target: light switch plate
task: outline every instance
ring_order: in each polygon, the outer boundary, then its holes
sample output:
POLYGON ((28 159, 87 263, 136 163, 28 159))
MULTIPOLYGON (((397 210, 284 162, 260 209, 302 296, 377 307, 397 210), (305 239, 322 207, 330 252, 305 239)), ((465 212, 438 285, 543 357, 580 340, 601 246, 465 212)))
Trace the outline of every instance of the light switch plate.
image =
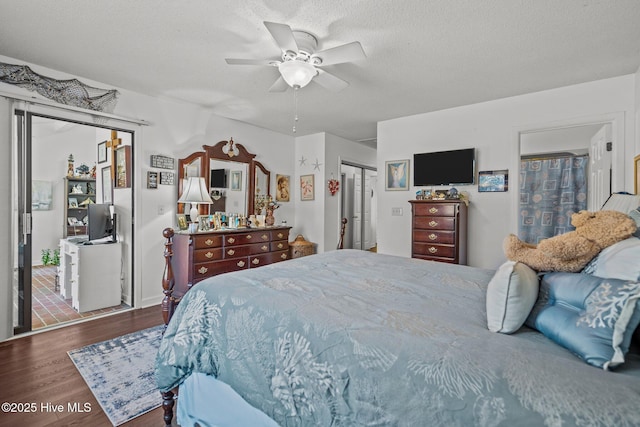
POLYGON ((403 214, 403 208, 399 207, 392 207, 392 211, 391 212, 392 216, 402 216, 403 214))

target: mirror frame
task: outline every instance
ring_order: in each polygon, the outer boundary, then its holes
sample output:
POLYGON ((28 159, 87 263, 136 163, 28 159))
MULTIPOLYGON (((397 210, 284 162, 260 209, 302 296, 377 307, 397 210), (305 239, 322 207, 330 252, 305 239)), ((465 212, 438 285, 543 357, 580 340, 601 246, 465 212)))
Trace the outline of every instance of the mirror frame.
MULTIPOLYGON (((249 168, 249 172, 247 194, 247 210, 246 214, 249 215, 254 212, 255 200, 255 173, 256 167, 259 167, 263 173, 267 176, 267 195, 270 195, 270 172, 259 162, 255 160, 256 155, 247 151, 243 145, 237 143, 231 138, 230 142, 223 140, 212 146, 203 145, 204 153, 204 164, 209 165, 211 159, 244 163, 248 164, 249 168), (232 140, 234 145, 238 150, 238 154, 227 154, 223 152, 223 147, 230 143, 232 140)), ((209 183, 208 176, 210 171, 206 170, 205 180, 209 183)))

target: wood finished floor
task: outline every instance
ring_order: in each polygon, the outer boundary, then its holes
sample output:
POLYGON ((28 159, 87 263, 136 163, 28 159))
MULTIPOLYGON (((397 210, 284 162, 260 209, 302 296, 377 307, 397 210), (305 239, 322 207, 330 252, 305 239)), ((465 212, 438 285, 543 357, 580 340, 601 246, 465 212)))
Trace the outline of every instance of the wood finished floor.
MULTIPOLYGON (((36 403, 38 408, 37 413, 0 413, 0 426, 26 426, 30 427, 51 426, 111 426, 110 422, 69 357, 67 351, 161 324, 161 313, 159 305, 147 308, 134 310, 13 340, 0 342, 0 402, 36 403), (66 410, 68 403, 90 403, 92 411, 83 413, 70 413, 66 410), (57 405, 63 405, 65 409, 62 413, 47 413, 39 410, 41 405, 48 402, 57 405)), ((125 426, 163 426, 162 409, 158 408, 125 424, 125 426)))

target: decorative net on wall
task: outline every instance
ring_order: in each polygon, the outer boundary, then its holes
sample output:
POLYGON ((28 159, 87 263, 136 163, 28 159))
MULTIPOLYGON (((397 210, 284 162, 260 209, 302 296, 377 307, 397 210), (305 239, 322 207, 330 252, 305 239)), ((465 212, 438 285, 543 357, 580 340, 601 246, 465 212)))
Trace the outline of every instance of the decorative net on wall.
POLYGON ((16 85, 31 91, 34 91, 47 98, 63 104, 103 112, 112 113, 115 108, 117 101, 118 91, 102 89, 89 86, 76 79, 60 80, 40 75, 24 65, 13 65, 0 62, 0 82, 16 85))

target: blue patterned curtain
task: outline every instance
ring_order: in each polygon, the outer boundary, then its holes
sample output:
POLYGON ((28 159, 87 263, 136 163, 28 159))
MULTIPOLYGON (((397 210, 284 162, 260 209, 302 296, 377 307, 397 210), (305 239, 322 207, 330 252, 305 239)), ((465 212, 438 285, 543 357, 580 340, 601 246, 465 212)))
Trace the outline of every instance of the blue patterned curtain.
POLYGON ((588 155, 566 156, 553 158, 522 160, 520 168, 520 191, 519 238, 525 242, 537 244, 540 240, 570 231, 574 229, 570 222, 572 213, 587 209, 587 177, 588 155))

